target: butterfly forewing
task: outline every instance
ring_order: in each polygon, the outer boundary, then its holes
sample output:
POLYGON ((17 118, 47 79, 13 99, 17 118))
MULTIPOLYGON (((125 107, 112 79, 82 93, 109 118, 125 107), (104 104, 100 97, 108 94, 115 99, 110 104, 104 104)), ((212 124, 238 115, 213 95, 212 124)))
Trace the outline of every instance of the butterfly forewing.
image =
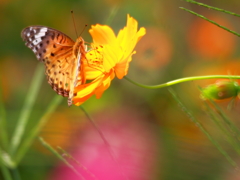
POLYGON ((63 33, 57 30, 43 26, 31 26, 24 29, 21 34, 22 37, 25 42, 26 46, 30 48, 35 54, 38 60, 44 62, 46 69, 46 73, 48 82, 57 93, 62 96, 69 97, 68 104, 71 105, 75 87, 81 63, 81 59, 86 56, 85 55, 84 41, 80 36, 75 44, 73 40, 63 33))
POLYGON ((52 51, 56 52, 59 51, 60 47, 63 47, 71 49, 75 42, 73 40, 63 33, 57 30, 43 26, 31 26, 26 28, 22 31, 21 35, 23 39, 26 43, 25 44, 34 52, 36 56, 39 60, 44 61, 44 56, 49 55, 47 56, 51 55, 52 51), (56 45, 60 45, 57 48, 56 45))

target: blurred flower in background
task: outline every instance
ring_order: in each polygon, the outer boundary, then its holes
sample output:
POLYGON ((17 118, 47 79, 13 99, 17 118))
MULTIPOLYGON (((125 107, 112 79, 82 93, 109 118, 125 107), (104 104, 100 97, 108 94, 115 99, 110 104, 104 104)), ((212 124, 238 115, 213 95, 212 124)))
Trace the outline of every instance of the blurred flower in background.
POLYGON ((170 39, 168 34, 162 30, 159 29, 154 27, 148 27, 147 29, 147 33, 138 44, 136 48, 136 54, 134 57, 136 60, 134 62, 137 66, 139 68, 147 70, 154 70, 159 69, 165 66, 171 59, 173 49, 171 40, 170 39))
MULTIPOLYGON (((96 180, 94 179, 103 180, 109 179, 120 180, 126 179, 137 180, 156 179, 156 172, 160 173, 161 169, 159 165, 160 151, 159 147, 161 142, 158 137, 158 131, 146 118, 139 116, 136 109, 130 108, 123 108, 117 110, 110 109, 108 112, 102 113, 94 118, 98 120, 98 127, 104 135, 109 145, 105 144, 103 140, 92 126, 88 126, 83 130, 75 141, 70 143, 75 144, 77 148, 72 152, 70 153, 75 160, 79 163, 79 165, 73 161, 71 161, 74 166, 83 177, 87 180, 96 180)), ((61 163, 54 171, 49 178, 51 180, 64 180, 69 179, 74 180, 80 179, 72 170, 65 165, 61 163)))
MULTIPOLYGON (((236 47, 236 43, 237 37, 234 35, 228 32, 209 22, 198 17, 195 17, 194 20, 189 27, 187 36, 190 48, 200 55, 204 58, 210 60, 218 59, 221 60, 231 57, 235 51, 236 47)), ((231 22, 223 16, 219 16, 211 14, 207 13, 209 14, 203 15, 205 16, 213 21, 234 31, 234 28, 231 22)))

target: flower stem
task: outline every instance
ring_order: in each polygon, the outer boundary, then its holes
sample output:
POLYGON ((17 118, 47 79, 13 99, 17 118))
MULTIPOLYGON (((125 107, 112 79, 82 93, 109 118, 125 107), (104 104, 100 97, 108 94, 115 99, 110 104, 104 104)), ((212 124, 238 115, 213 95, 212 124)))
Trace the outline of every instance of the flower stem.
POLYGON ((5 180, 12 180, 11 174, 9 170, 6 166, 3 166, 5 165, 0 163, 0 166, 2 174, 5 180))
POLYGON ((80 107, 81 109, 85 114, 93 126, 97 131, 99 134, 101 138, 105 144, 108 150, 110 155, 113 160, 117 165, 121 173, 125 180, 126 179, 127 179, 125 174, 123 172, 123 168, 119 162, 118 162, 116 157, 114 153, 111 148, 111 147, 103 133, 99 128, 93 119, 88 113, 82 105, 80 107))
POLYGON ((16 164, 12 159, 12 158, 7 152, 0 148, 0 164, 3 164, 4 166, 9 168, 12 169, 16 168, 16 164))
MULTIPOLYGON (((217 126, 223 133, 225 135, 226 139, 232 146, 237 153, 240 154, 240 145, 238 139, 240 138, 235 138, 235 131, 233 136, 233 132, 230 130, 228 128, 229 125, 224 122, 223 117, 221 120, 218 116, 217 118, 217 114, 215 110, 216 108, 220 109, 220 108, 217 104, 213 104, 215 109, 211 108, 205 100, 204 102, 206 109, 206 111, 210 118, 217 126)), ((221 113, 223 113, 222 109, 218 114, 221 113)))
POLYGON ((153 86, 141 84, 134 81, 125 76, 124 78, 130 82, 140 87, 146 88, 149 89, 157 89, 171 86, 177 84, 185 82, 197 80, 212 79, 240 79, 240 76, 223 75, 211 75, 207 76, 195 76, 183 78, 178 79, 161 84, 157 85, 151 85, 153 86))
POLYGON ((112 22, 118 11, 119 7, 118 5, 114 6, 110 11, 110 13, 105 23, 105 24, 110 25, 112 22))
POLYGON ((209 19, 204 16, 190 10, 183 7, 180 7, 180 9, 182 9, 199 17, 217 26, 235 35, 239 37, 240 37, 240 33, 239 35, 238 33, 227 28, 226 27, 219 24, 214 21, 213 21, 209 19))
POLYGON ((11 155, 15 154, 16 151, 20 143, 26 127, 33 105, 37 97, 38 93, 40 89, 40 85, 44 76, 44 72, 41 65, 38 65, 35 72, 30 88, 22 109, 21 112, 16 128, 11 141, 10 147, 10 151, 9 151, 11 155))
POLYGON ((104 135, 100 129, 99 129, 97 125, 92 118, 85 109, 82 105, 80 107, 82 111, 83 111, 90 122, 97 131, 101 137, 107 147, 111 147, 110 146, 104 135))
POLYGON ((19 172, 17 168, 13 169, 11 171, 13 175, 14 180, 21 180, 22 179, 19 172))
POLYGON ((39 132, 46 123, 50 116, 56 109, 61 102, 63 98, 60 96, 56 95, 49 104, 47 108, 46 107, 46 111, 41 118, 37 124, 37 125, 34 126, 28 134, 27 136, 22 143, 18 150, 14 159, 16 162, 18 164, 27 151, 31 145, 34 139, 38 134, 39 132))
POLYGON ((209 9, 211 9, 222 12, 235 16, 240 17, 240 15, 229 11, 227 11, 223 9, 218 8, 211 6, 198 2, 197 2, 193 0, 184 0, 187 2, 199 5, 205 7, 209 9))
POLYGON ((195 117, 188 109, 180 100, 172 89, 169 89, 169 92, 172 94, 173 98, 174 98, 181 108, 187 115, 195 124, 206 136, 213 144, 219 151, 220 153, 224 155, 224 156, 229 162, 232 166, 236 168, 238 167, 236 163, 229 155, 221 146, 217 141, 213 139, 213 138, 203 126, 200 121, 196 118, 195 117))
POLYGON ((6 121, 7 123, 6 116, 6 111, 3 103, 2 88, 1 83, 0 86, 0 133, 1 143, 2 147, 6 150, 8 147, 8 143, 9 143, 8 141, 7 128, 6 121))
POLYGON ((85 180, 85 178, 78 172, 76 168, 72 165, 65 159, 52 147, 45 141, 44 140, 42 137, 39 137, 39 141, 40 141, 42 145, 50 151, 61 160, 76 174, 79 178, 85 180))

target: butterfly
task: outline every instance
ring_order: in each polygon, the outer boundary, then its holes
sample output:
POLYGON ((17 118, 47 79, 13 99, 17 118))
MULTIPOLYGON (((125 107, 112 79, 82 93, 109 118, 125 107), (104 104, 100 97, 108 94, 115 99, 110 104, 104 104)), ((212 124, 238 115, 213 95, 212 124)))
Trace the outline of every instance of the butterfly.
POLYGON ((21 35, 22 39, 25 41, 25 45, 31 49, 35 54, 38 60, 45 64, 45 73, 47 77, 48 82, 56 93, 65 97, 68 97, 68 103, 69 107, 72 103, 72 100, 75 95, 74 93, 74 89, 79 83, 84 84, 86 82, 83 67, 83 63, 86 57, 87 48, 82 37, 78 37, 75 43, 70 37, 55 29, 44 26, 29 26, 22 30, 21 35))

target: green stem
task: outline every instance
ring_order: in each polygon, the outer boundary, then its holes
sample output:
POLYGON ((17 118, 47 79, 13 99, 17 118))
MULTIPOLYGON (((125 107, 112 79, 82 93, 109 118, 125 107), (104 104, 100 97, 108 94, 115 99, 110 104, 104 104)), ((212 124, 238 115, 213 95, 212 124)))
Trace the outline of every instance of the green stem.
POLYGON ((85 114, 86 115, 90 122, 97 131, 104 142, 107 146, 107 147, 111 147, 110 146, 104 135, 100 129, 99 129, 97 125, 92 118, 85 109, 82 105, 80 107, 81 109, 85 114))
POLYGON ((212 99, 209 99, 209 100, 213 106, 214 106, 217 111, 217 112, 221 118, 222 118, 224 123, 225 123, 225 127, 227 125, 230 129, 230 133, 231 131, 234 135, 235 138, 236 136, 238 140, 240 136, 240 131, 238 127, 233 123, 221 109, 212 99))
POLYGON ((41 118, 38 123, 34 128, 32 128, 28 135, 24 140, 21 146, 20 146, 18 151, 14 159, 15 159, 17 164, 18 164, 27 151, 31 145, 34 139, 38 134, 39 132, 46 123, 50 116, 55 110, 62 100, 63 98, 60 96, 56 95, 50 103, 46 111, 41 118))
POLYGON ((1 143, 2 145, 5 150, 8 148, 8 142, 9 144, 8 140, 6 120, 6 111, 3 103, 2 92, 2 87, 0 83, 0 133, 1 143))
POLYGON ((11 156, 5 151, 0 148, 0 164, 2 164, 7 167, 12 169, 16 167, 16 163, 12 160, 11 156))
POLYGON ((102 132, 98 127, 97 125, 92 118, 88 113, 83 106, 80 106, 80 107, 87 117, 91 123, 97 131, 99 134, 101 138, 105 144, 108 150, 110 155, 114 162, 116 162, 121 173, 124 178, 125 179, 126 179, 126 175, 123 172, 123 168, 119 163, 112 150, 110 145, 102 132))
POLYGON ((138 83, 132 80, 125 76, 124 78, 130 82, 140 87, 146 88, 149 89, 157 89, 171 86, 179 83, 191 81, 197 80, 212 79, 240 79, 240 76, 221 75, 211 75, 207 76, 197 76, 182 78, 167 82, 168 83, 158 84, 160 85, 155 85, 151 86, 138 83))
POLYGON ((173 97, 178 103, 181 108, 187 115, 195 124, 207 137, 219 151, 219 152, 223 154, 226 159, 227 159, 230 164, 236 168, 238 167, 236 163, 228 154, 220 145, 217 141, 215 141, 205 128, 203 126, 193 115, 187 108, 179 99, 173 90, 169 89, 169 91, 172 95, 173 97))
POLYGON ((9 151, 11 155, 15 154, 16 151, 20 143, 26 127, 33 105, 37 97, 38 93, 40 89, 40 85, 44 76, 44 71, 42 70, 42 66, 43 65, 39 64, 36 69, 29 91, 27 94, 27 97, 23 106, 15 131, 13 134, 13 135, 10 146, 10 151, 9 151))
POLYGON ((184 0, 187 2, 199 5, 205 7, 209 9, 211 9, 222 12, 235 16, 240 17, 240 15, 229 11, 227 11, 223 9, 218 8, 211 6, 201 3, 197 2, 193 0, 184 0))
POLYGON ((11 174, 8 168, 1 163, 0 162, 0 166, 2 174, 4 178, 4 180, 12 180, 11 174))
POLYGON ((116 15, 117 11, 118 13, 119 6, 117 5, 112 8, 111 9, 110 14, 107 19, 105 24, 110 25, 116 15))
POLYGON ((11 170, 14 178, 14 180, 21 180, 21 177, 19 172, 17 168, 11 170))
POLYGON ((238 154, 240 154, 240 146, 239 142, 236 142, 236 140, 233 136, 232 132, 228 130, 225 124, 220 121, 218 117, 217 117, 215 113, 205 101, 204 102, 204 103, 207 109, 206 111, 210 117, 210 118, 218 127, 225 135, 227 139, 227 140, 233 147, 238 154))
POLYGON ((182 9, 199 17, 217 26, 235 35, 239 37, 240 37, 240 34, 239 34, 236 32, 229 29, 224 26, 220 25, 217 23, 209 19, 204 16, 194 12, 188 9, 181 7, 179 8, 182 9))
POLYGON ((75 166, 73 166, 65 159, 54 149, 45 141, 44 140, 42 137, 39 137, 39 141, 41 142, 44 147, 45 147, 55 155, 67 165, 76 175, 82 179, 86 179, 73 167, 75 166))

